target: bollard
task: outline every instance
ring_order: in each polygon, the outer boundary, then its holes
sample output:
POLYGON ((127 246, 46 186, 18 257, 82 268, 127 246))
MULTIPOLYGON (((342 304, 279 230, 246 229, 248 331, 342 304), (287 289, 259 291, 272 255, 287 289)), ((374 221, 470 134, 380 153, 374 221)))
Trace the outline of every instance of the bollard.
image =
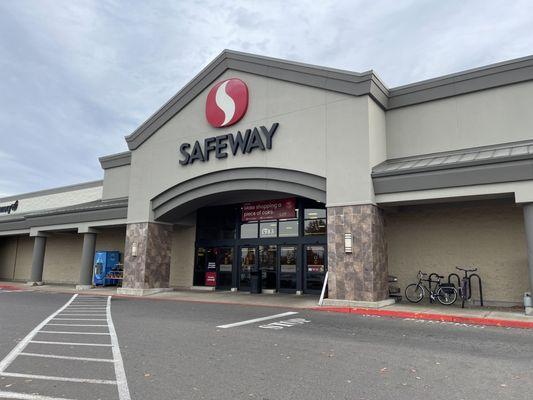
POLYGON ((524 300, 525 314, 528 315, 533 315, 533 300, 531 296, 531 293, 527 292, 524 295, 524 300))

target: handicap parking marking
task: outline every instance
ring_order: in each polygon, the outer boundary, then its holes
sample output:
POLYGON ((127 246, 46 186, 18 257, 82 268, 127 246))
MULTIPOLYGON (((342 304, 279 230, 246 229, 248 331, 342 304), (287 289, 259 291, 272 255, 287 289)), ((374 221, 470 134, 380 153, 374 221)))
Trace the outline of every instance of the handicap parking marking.
POLYGON ((269 316, 252 319, 239 322, 222 325, 217 326, 217 328, 225 329, 237 327, 256 323, 268 320, 277 319, 292 315, 298 314, 298 312, 290 311, 292 312, 287 312, 279 314, 271 315, 269 316))
POLYGON ((304 318, 292 318, 294 319, 290 319, 281 321, 273 322, 268 324, 262 325, 259 326, 259 328, 267 329, 280 330, 289 327, 306 324, 306 323, 310 323, 311 321, 304 318))
MULTIPOLYGON (((0 361, 0 377, 15 379, 50 381, 58 382, 57 390, 61 390, 60 383, 77 384, 89 384, 109 386, 115 386, 119 400, 131 400, 124 367, 117 336, 111 315, 111 296, 94 298, 94 302, 104 311, 100 315, 84 314, 87 318, 64 318, 69 312, 87 301, 87 297, 74 294, 67 303, 45 319, 20 341, 4 359, 0 361), (29 373, 16 363, 28 358, 43 359, 53 359, 61 363, 70 362, 89 362, 111 364, 111 371, 114 371, 114 379, 98 379, 94 376, 85 377, 50 375, 48 369, 29 373), (83 353, 92 348, 109 349, 107 354, 111 357, 89 357, 83 353), (57 354, 67 347, 75 350, 74 355, 57 354), (105 330, 95 330, 95 327, 101 327, 105 330), (32 346, 32 350, 26 350, 28 346, 32 346)), ((65 400, 60 396, 50 395, 46 396, 15 391, 0 391, 0 398, 39 400, 65 400)), ((82 365, 74 364, 71 371, 75 371, 82 365)), ((95 367, 94 372, 101 369, 95 367)))
POLYGON ((432 320, 428 320, 417 318, 405 318, 402 320, 406 321, 424 324, 445 325, 453 326, 457 327, 474 328, 483 329, 486 327, 483 325, 475 324, 471 324, 458 322, 448 321, 432 320))

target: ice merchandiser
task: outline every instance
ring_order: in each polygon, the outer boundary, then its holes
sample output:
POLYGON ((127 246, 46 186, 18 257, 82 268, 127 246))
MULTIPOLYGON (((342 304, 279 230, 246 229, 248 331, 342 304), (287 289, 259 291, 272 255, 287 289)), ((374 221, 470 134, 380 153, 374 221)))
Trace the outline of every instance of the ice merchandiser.
POLYGON ((117 265, 120 261, 120 252, 116 251, 97 251, 95 254, 94 266, 93 283, 96 286, 102 286, 115 285, 117 284, 117 280, 106 277, 109 273, 117 269, 117 265))

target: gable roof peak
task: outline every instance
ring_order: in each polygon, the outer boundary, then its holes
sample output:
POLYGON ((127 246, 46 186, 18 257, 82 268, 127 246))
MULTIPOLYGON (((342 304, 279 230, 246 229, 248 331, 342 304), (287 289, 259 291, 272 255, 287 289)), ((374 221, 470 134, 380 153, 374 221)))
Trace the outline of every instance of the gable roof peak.
POLYGON ((190 102, 224 73, 228 69, 310 86, 357 96, 370 95, 377 103, 386 108, 388 90, 372 71, 367 71, 362 73, 347 71, 269 57, 232 50, 225 49, 176 94, 132 133, 125 137, 130 151, 137 148, 190 102))

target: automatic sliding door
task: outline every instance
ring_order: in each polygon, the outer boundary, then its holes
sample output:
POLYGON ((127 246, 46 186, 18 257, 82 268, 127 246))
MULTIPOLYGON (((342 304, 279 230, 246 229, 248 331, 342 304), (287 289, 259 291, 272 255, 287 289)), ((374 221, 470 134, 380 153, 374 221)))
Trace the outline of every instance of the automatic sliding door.
POLYGON ((240 250, 240 260, 239 283, 239 290, 250 291, 250 283, 251 277, 250 273, 253 268, 257 265, 257 252, 255 247, 242 247, 240 250))
POLYGON ((262 278, 262 289, 271 290, 277 290, 277 245, 269 245, 267 246, 259 246, 259 267, 261 272, 262 278))

